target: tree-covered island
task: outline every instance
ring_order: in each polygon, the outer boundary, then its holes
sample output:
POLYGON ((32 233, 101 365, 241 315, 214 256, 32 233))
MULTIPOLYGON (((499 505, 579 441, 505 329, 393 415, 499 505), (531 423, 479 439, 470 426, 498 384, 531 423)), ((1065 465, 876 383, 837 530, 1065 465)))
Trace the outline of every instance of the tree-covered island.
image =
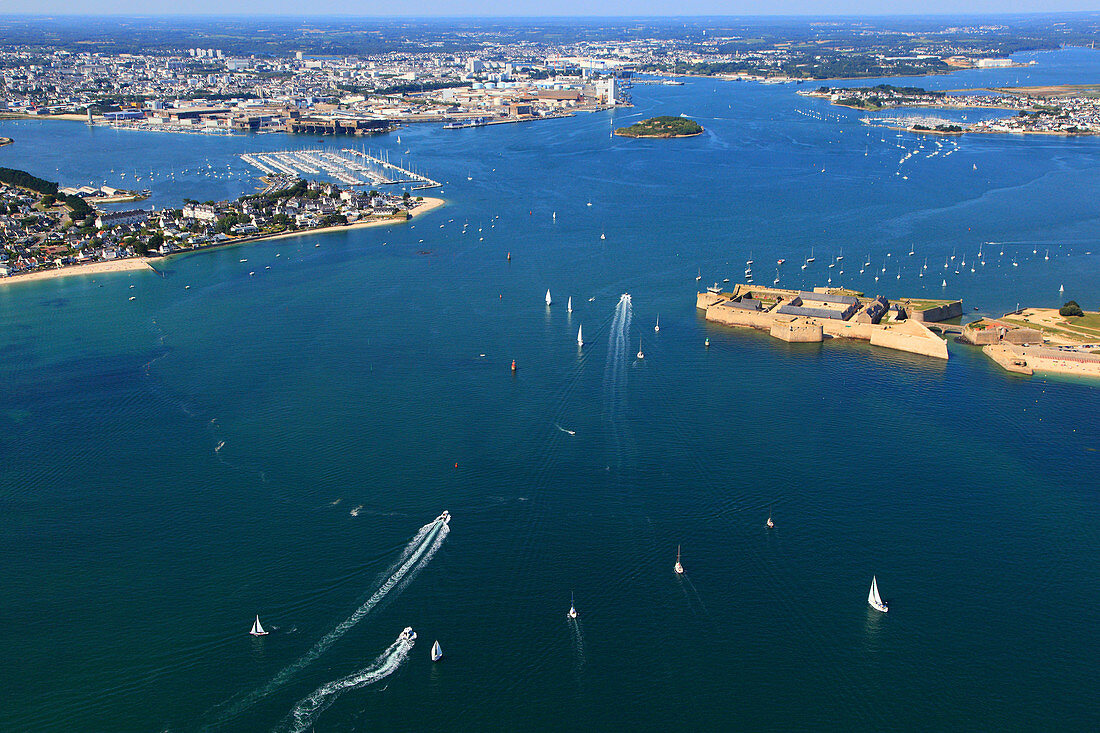
POLYGON ((665 116, 660 116, 638 122, 630 126, 616 129, 614 134, 618 136, 640 138, 665 138, 682 137, 698 135, 703 132, 703 128, 695 121, 685 117, 665 116))

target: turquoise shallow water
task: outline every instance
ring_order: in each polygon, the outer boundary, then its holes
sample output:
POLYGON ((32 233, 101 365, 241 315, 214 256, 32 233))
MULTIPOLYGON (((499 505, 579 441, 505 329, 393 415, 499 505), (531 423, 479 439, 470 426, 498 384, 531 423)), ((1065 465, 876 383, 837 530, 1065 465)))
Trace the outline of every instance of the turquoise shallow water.
MULTIPOLYGON (((951 343, 947 364, 853 344, 795 345, 706 325, 694 310, 695 275, 737 281, 749 256, 763 282, 782 256, 781 282, 793 286, 823 283, 828 258, 844 248, 847 285, 888 295, 952 293, 986 314, 1073 297, 1093 309, 1100 257, 1096 217, 1100 140, 964 136, 953 155, 897 162, 918 138, 870 135, 855 113, 794 96, 794 87, 692 81, 681 87, 636 87, 634 109, 614 112, 614 125, 651 114, 691 114, 708 129, 703 137, 668 142, 609 139, 609 114, 457 132, 419 126, 371 143, 410 155, 443 185, 447 206, 403 227, 311 236, 172 259, 156 274, 77 277, 0 289, 0 449, 1 651, 6 662, 0 728, 43 730, 290 730, 298 701, 364 668, 392 674, 323 698, 328 707, 307 721, 318 730, 549 729, 578 721, 597 729, 1000 728, 1096 729, 1090 681, 1099 649, 1089 614, 1100 599, 1099 390, 1069 381, 1010 378, 974 350, 951 343), (943 271, 943 259, 1005 241, 976 273, 943 271), (421 634, 410 654, 373 664, 407 624, 421 634), (443 508, 455 515, 448 536, 409 543, 443 508), (873 573, 892 609, 886 617, 869 611, 864 598, 873 573), (371 601, 406 552, 417 557, 378 604, 371 601), (245 633, 257 611, 272 634, 256 642, 245 633), (632 294, 631 324, 616 310, 621 292, 632 294), (671 573, 677 543, 683 545, 686 578, 671 573), (427 650, 438 637, 448 657, 433 667, 427 650), (857 274, 866 254, 889 272, 857 274), (564 618, 573 591, 581 620, 564 618), (578 354, 574 334, 582 323, 588 344, 578 354), (916 277, 926 256, 935 276, 916 277), (797 269, 813 246, 815 267, 797 269)), ((153 184, 155 204, 232 195, 251 186, 236 153, 314 143, 277 136, 218 138, 127 133, 64 123, 2 122, 0 164, 111 182, 109 171, 231 166, 241 177, 183 176, 153 184)), ((928 79, 938 89, 1011 82, 1094 81, 1100 55, 1071 50, 1037 56, 1037 67, 928 79)))

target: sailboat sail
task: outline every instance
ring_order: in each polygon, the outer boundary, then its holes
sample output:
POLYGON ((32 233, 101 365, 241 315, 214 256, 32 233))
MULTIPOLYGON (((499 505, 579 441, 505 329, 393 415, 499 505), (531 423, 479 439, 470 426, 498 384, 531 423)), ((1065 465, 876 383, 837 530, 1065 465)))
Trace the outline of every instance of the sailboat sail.
POLYGON ((877 584, 877 577, 873 575, 872 583, 869 591, 868 600, 869 605, 870 605, 877 610, 885 612, 887 609, 880 596, 877 584))
POLYGON ((578 345, 583 346, 584 342, 582 332, 582 326, 579 325, 578 328, 577 341, 578 345))
POLYGON ((252 628, 250 634, 254 636, 266 635, 268 633, 263 628, 257 614, 252 628))
POLYGON ((571 313, 573 309, 572 310, 572 305, 571 296, 569 296, 567 303, 567 312, 571 313))
POLYGON ((545 301, 547 306, 551 305, 552 302, 550 290, 548 289, 545 296, 545 301))
POLYGON ((433 662, 440 660, 443 655, 439 642, 436 640, 433 645, 431 651, 431 658, 433 662))

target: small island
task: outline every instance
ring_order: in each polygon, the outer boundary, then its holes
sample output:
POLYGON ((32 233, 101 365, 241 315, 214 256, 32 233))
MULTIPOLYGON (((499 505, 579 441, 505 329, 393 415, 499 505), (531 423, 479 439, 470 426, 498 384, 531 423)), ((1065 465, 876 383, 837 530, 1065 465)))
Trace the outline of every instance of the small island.
POLYGON ((614 135, 619 136, 637 138, 673 138, 695 136, 701 134, 705 130, 696 122, 686 117, 660 116, 638 122, 630 126, 616 129, 614 135))

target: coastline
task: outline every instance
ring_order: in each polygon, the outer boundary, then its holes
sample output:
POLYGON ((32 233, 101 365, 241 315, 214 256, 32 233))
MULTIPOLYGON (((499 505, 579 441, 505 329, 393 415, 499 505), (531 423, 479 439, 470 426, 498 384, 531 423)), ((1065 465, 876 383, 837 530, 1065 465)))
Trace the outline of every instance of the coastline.
MULTIPOLYGON (((235 246, 315 234, 320 234, 381 226, 408 221, 408 219, 391 218, 341 225, 235 239, 202 248, 184 250, 155 258, 142 258, 134 257, 117 260, 87 263, 46 270, 42 270, 0 278, 0 286, 14 283, 39 281, 74 275, 104 274, 148 269, 155 272, 152 262, 161 261, 175 256, 192 254, 235 246)), ((419 216, 442 206, 446 203, 445 199, 425 196, 423 201, 409 213, 409 219, 419 216)))
MULTIPOLYGON (((408 221, 408 219, 388 218, 342 225, 337 225, 315 229, 308 229, 275 233, 231 240, 222 244, 193 250, 186 250, 169 254, 164 257, 169 257, 229 246, 259 242, 265 242, 314 234, 321 234, 382 226, 408 221)), ((408 212, 411 219, 426 213, 442 206, 446 203, 444 198, 424 197, 423 201, 414 209, 408 212)))
POLYGON ((687 134, 670 135, 666 134, 656 135, 638 135, 622 133, 616 131, 612 134, 616 136, 634 139, 669 139, 695 137, 701 135, 706 131, 702 128, 699 132, 687 134))
POLYGON ((49 270, 40 270, 33 272, 0 278, 0 287, 16 283, 33 282, 52 279, 74 275, 90 275, 145 270, 155 271, 147 258, 132 257, 118 260, 92 262, 62 267, 49 270))

